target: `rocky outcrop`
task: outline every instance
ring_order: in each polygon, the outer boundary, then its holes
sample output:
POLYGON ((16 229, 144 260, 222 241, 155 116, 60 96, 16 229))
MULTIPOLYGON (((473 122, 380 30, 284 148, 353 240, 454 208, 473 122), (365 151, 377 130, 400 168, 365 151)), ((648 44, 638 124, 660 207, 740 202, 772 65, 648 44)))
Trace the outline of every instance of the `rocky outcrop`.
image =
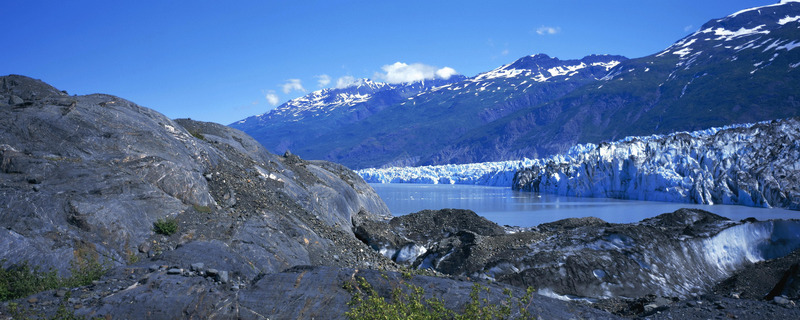
POLYGON ((342 166, 323 162, 312 162, 269 154, 259 144, 243 133, 217 124, 182 120, 173 121, 154 111, 109 95, 69 96, 39 81, 17 76, 8 76, 1 79, 5 94, 21 97, 24 103, 0 107, 0 165, 2 177, 0 204, 3 228, 0 239, 5 267, 25 260, 66 273, 76 254, 86 254, 120 264, 139 257, 153 256, 193 241, 223 241, 225 250, 242 257, 259 272, 276 272, 295 265, 324 264, 358 267, 363 263, 380 264, 380 259, 352 251, 357 243, 351 232, 351 217, 360 211, 367 219, 378 219, 389 214, 384 204, 360 178, 342 166), (180 232, 169 237, 153 234, 153 221, 166 217, 178 219, 180 232), (351 244, 335 243, 337 239, 351 244), (337 252, 338 260, 330 257, 337 252))
POLYGON ((360 237, 394 260, 419 268, 429 268, 451 275, 491 279, 521 287, 531 286, 543 292, 550 292, 557 296, 582 297, 601 299, 624 297, 642 297, 650 295, 684 298, 710 292, 713 286, 753 263, 784 256, 800 247, 800 222, 780 220, 735 222, 705 211, 694 209, 683 209, 631 224, 611 224, 596 218, 573 218, 540 225, 531 229, 510 228, 506 230, 470 211, 448 209, 439 211, 424 211, 393 219, 388 227, 400 240, 362 234, 360 237))
POLYGON ((109 95, 69 96, 42 82, 20 76, 0 77, 3 96, 19 97, 22 102, 12 99, 0 106, 0 225, 0 252, 4 267, 26 262, 45 268, 53 268, 66 276, 73 261, 88 257, 120 266, 136 261, 157 257, 178 266, 198 263, 227 272, 233 278, 246 283, 262 274, 278 272, 297 265, 325 265, 356 268, 370 266, 392 270, 392 263, 365 247, 351 232, 352 217, 358 213, 361 220, 382 219, 390 214, 380 198, 355 174, 340 165, 271 155, 247 135, 222 125, 184 120, 173 121, 154 111, 109 95), (162 218, 176 218, 179 232, 170 236, 154 234, 153 223, 162 218))

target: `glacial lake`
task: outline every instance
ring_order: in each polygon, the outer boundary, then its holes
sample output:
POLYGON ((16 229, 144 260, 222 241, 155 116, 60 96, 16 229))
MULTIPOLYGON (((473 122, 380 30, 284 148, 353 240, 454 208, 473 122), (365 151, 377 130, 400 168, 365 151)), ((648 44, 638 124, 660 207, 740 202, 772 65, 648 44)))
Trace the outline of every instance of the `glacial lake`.
POLYGON ((611 223, 631 223, 682 208, 699 208, 735 220, 739 220, 751 217, 761 220, 772 219, 800 219, 800 211, 727 205, 704 205, 681 203, 624 200, 602 198, 582 198, 514 191, 509 188, 467 185, 423 184, 370 184, 395 216, 416 212, 426 209, 439 209, 446 208, 469 209, 501 225, 528 227, 565 218, 594 216, 611 223))

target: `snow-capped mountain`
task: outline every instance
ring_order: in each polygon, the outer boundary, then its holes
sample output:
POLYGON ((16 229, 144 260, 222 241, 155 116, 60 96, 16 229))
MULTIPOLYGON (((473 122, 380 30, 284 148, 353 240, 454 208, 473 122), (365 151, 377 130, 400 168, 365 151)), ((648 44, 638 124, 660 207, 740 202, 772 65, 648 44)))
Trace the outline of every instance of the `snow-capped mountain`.
POLYGON ((392 84, 372 81, 368 79, 359 79, 347 87, 323 89, 289 101, 266 113, 247 118, 229 125, 251 135, 273 152, 282 153, 289 149, 305 157, 309 156, 303 151, 306 144, 327 136, 344 126, 365 119, 389 106, 396 104, 422 92, 465 79, 463 75, 454 75, 446 79, 440 78, 400 84, 392 84))
POLYGON ((777 4, 744 10, 708 22, 695 32, 650 56, 630 60, 623 57, 595 55, 578 60, 561 60, 543 55, 533 55, 470 78, 396 95, 398 88, 389 88, 373 93, 349 93, 338 97, 335 90, 313 93, 290 103, 267 115, 250 118, 232 125, 250 134, 275 153, 288 149, 304 158, 332 160, 354 168, 484 162, 541 157, 566 152, 572 145, 616 140, 623 137, 666 133, 800 116, 800 103, 797 93, 800 81, 800 1, 784 1, 777 4))
MULTIPOLYGON (((329 113, 339 108, 345 107, 351 107, 357 104, 367 102, 376 92, 393 89, 396 87, 386 83, 374 82, 368 79, 359 79, 357 82, 345 88, 332 88, 315 91, 305 96, 291 100, 281 105, 268 113, 256 116, 260 120, 283 119, 287 121, 300 121, 306 117, 329 113)), ((248 119, 238 122, 243 123, 248 119)))
POLYGON ((526 106, 547 101, 561 96, 585 83, 595 81, 607 74, 610 69, 628 59, 622 56, 602 55, 591 55, 581 59, 563 60, 543 54, 536 54, 518 59, 514 62, 456 83, 440 87, 405 101, 402 105, 411 106, 418 110, 446 104, 469 105, 481 106, 481 119, 485 124, 526 106))
MULTIPOLYGON (((795 69, 800 65, 797 53, 791 51, 800 46, 798 31, 800 27, 800 1, 782 1, 781 3, 739 11, 725 18, 711 21, 702 26, 699 30, 681 40, 654 56, 660 58, 671 55, 679 58, 675 65, 676 69, 666 81, 678 79, 678 70, 703 72, 694 74, 694 78, 715 76, 704 70, 704 62, 721 60, 733 64, 748 64, 752 66, 748 71, 751 75, 761 71, 767 72, 776 68, 780 71, 785 72, 795 69)), ((682 89, 683 94, 693 82, 689 80, 682 89)))
POLYGON ((698 130, 704 128, 800 116, 797 90, 800 86, 800 19, 800 2, 793 1, 744 10, 723 18, 709 21, 698 30, 658 53, 646 57, 622 61, 600 80, 586 85, 561 98, 521 111, 490 124, 481 131, 459 142, 451 149, 464 151, 463 160, 491 161, 504 160, 504 155, 490 150, 510 150, 523 156, 538 157, 566 151, 571 145, 615 140, 627 136, 698 130))
POLYGON ((560 76, 567 76, 562 79, 568 81, 568 77, 576 75, 582 69, 597 67, 601 67, 607 71, 626 59, 623 57, 612 57, 612 59, 607 59, 608 56, 588 56, 580 60, 574 60, 562 61, 552 58, 545 54, 537 54, 521 58, 514 62, 485 73, 480 74, 471 80, 474 82, 480 82, 484 80, 500 78, 516 78, 522 76, 536 82, 544 82, 560 76))
POLYGON ((440 152, 472 130, 521 109, 557 98, 586 83, 594 81, 606 75, 609 69, 627 59, 620 56, 589 56, 579 60, 561 60, 541 54, 523 58, 472 78, 453 77, 449 79, 394 85, 362 80, 359 85, 341 89, 324 89, 288 102, 269 113, 249 118, 230 125, 248 133, 276 153, 290 149, 301 157, 334 160, 353 167, 368 167, 389 164, 415 164, 421 161, 428 161, 432 155, 443 156, 440 152), (424 137, 437 137, 432 140, 424 137))
POLYGON ((424 80, 415 82, 399 84, 392 84, 373 81, 369 79, 359 79, 347 87, 341 88, 330 88, 314 91, 307 95, 289 101, 266 113, 235 122, 232 126, 244 126, 253 121, 264 122, 273 120, 294 122, 301 121, 307 117, 315 117, 330 114, 339 109, 348 109, 344 111, 353 112, 356 105, 369 102, 377 97, 382 93, 392 93, 402 98, 433 88, 462 80, 466 77, 459 75, 454 75, 447 79, 424 80))

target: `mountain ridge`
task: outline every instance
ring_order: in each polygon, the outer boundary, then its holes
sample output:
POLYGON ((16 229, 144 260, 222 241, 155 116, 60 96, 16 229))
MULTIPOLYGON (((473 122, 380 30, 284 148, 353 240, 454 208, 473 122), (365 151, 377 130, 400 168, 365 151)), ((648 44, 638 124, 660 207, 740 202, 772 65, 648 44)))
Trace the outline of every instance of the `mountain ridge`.
MULTIPOLYGON (((541 54, 521 58, 516 61, 470 78, 465 77, 406 96, 402 100, 383 99, 375 94, 355 108, 364 108, 363 116, 346 117, 327 116, 340 106, 333 104, 319 107, 318 118, 305 121, 285 121, 261 118, 261 126, 256 126, 253 117, 230 125, 250 134, 260 142, 275 152, 281 152, 289 149, 306 157, 342 161, 350 167, 360 167, 375 163, 392 164, 413 164, 422 157, 412 155, 420 144, 408 140, 412 136, 423 136, 435 132, 440 139, 429 153, 445 147, 474 126, 480 126, 493 121, 526 106, 550 100, 574 89, 583 83, 601 78, 611 67, 628 58, 611 55, 591 55, 581 59, 561 60, 541 54), (421 119, 409 119, 407 113, 417 114, 421 119), (385 156, 380 154, 388 149, 393 149, 391 154, 385 156), (441 118, 445 118, 448 125, 441 127, 441 118), (453 111, 460 117, 446 117, 453 111), (300 142, 295 139, 298 135, 306 139, 300 142), (359 165, 357 161, 364 161, 366 165, 359 165)), ((327 99, 320 93, 337 93, 341 91, 330 90, 311 95, 319 98, 301 98, 288 102, 269 114, 290 113, 282 110, 307 110, 309 105, 297 105, 295 102, 327 99)), ((358 110, 349 113, 359 114, 358 110)))
POLYGON ((574 91, 564 97, 528 110, 521 110, 459 141, 453 148, 464 150, 467 155, 450 162, 459 163, 503 160, 484 150, 472 150, 476 146, 493 146, 500 149, 520 150, 528 157, 534 158, 566 151, 571 145, 615 140, 627 136, 699 130, 703 128, 784 118, 800 115, 800 108, 793 89, 800 86, 800 71, 796 68, 800 59, 800 52, 784 45, 800 40, 800 32, 797 21, 785 17, 800 16, 800 3, 793 2, 782 5, 768 6, 768 10, 749 9, 739 12, 736 16, 713 20, 696 32, 680 40, 666 49, 650 56, 624 61, 617 66, 603 79, 574 91), (734 32, 742 29, 749 30, 761 25, 752 26, 760 20, 772 21, 771 38, 763 38, 764 33, 734 32), (760 40, 769 43, 761 47, 748 45, 760 40), (710 28, 722 24, 733 30, 710 28), (764 52, 766 48, 787 51, 764 52), (712 31, 716 37, 708 36, 712 31))
POLYGON ((279 125, 267 124, 272 130, 234 126, 247 132, 270 149, 278 153, 289 149, 305 157, 339 162, 355 169, 374 167, 468 163, 542 157, 563 152, 575 144, 612 141, 622 137, 699 130, 704 128, 800 116, 800 102, 794 91, 800 84, 800 31, 800 2, 788 1, 766 6, 746 9, 725 17, 708 21, 702 27, 659 52, 636 59, 605 55, 592 55, 573 60, 561 60, 542 54, 531 55, 473 77, 446 84, 373 109, 369 100, 359 106, 370 111, 346 120, 311 120, 279 125), (312 136, 301 133, 305 129, 318 133, 312 136))

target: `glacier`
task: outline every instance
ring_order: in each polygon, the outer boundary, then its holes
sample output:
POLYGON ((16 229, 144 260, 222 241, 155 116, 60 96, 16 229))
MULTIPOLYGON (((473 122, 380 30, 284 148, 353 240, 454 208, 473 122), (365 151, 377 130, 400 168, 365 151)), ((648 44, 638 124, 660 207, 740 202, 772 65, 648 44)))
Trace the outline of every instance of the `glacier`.
POLYGON ((544 158, 496 162, 374 169, 364 169, 356 172, 366 181, 372 183, 401 183, 464 184, 511 187, 517 190, 540 192, 567 196, 616 198, 620 199, 712 204, 731 204, 762 207, 782 207, 800 211, 800 118, 788 119, 711 128, 692 132, 677 132, 672 134, 629 137, 610 143, 575 145, 568 152, 544 158))
POLYGON ((458 184, 499 186, 510 187, 517 170, 533 165, 538 160, 524 159, 522 160, 463 164, 455 164, 413 167, 396 167, 377 169, 373 168, 358 170, 357 172, 367 183, 410 183, 433 184, 458 184))
POLYGON ((516 173, 512 189, 558 194, 568 196, 617 198, 621 199, 699 203, 704 204, 730 204, 763 207, 782 207, 800 211, 800 139, 800 118, 787 119, 690 133, 681 132, 668 135, 626 139, 618 142, 600 144, 566 161, 547 161, 537 163, 516 173))

